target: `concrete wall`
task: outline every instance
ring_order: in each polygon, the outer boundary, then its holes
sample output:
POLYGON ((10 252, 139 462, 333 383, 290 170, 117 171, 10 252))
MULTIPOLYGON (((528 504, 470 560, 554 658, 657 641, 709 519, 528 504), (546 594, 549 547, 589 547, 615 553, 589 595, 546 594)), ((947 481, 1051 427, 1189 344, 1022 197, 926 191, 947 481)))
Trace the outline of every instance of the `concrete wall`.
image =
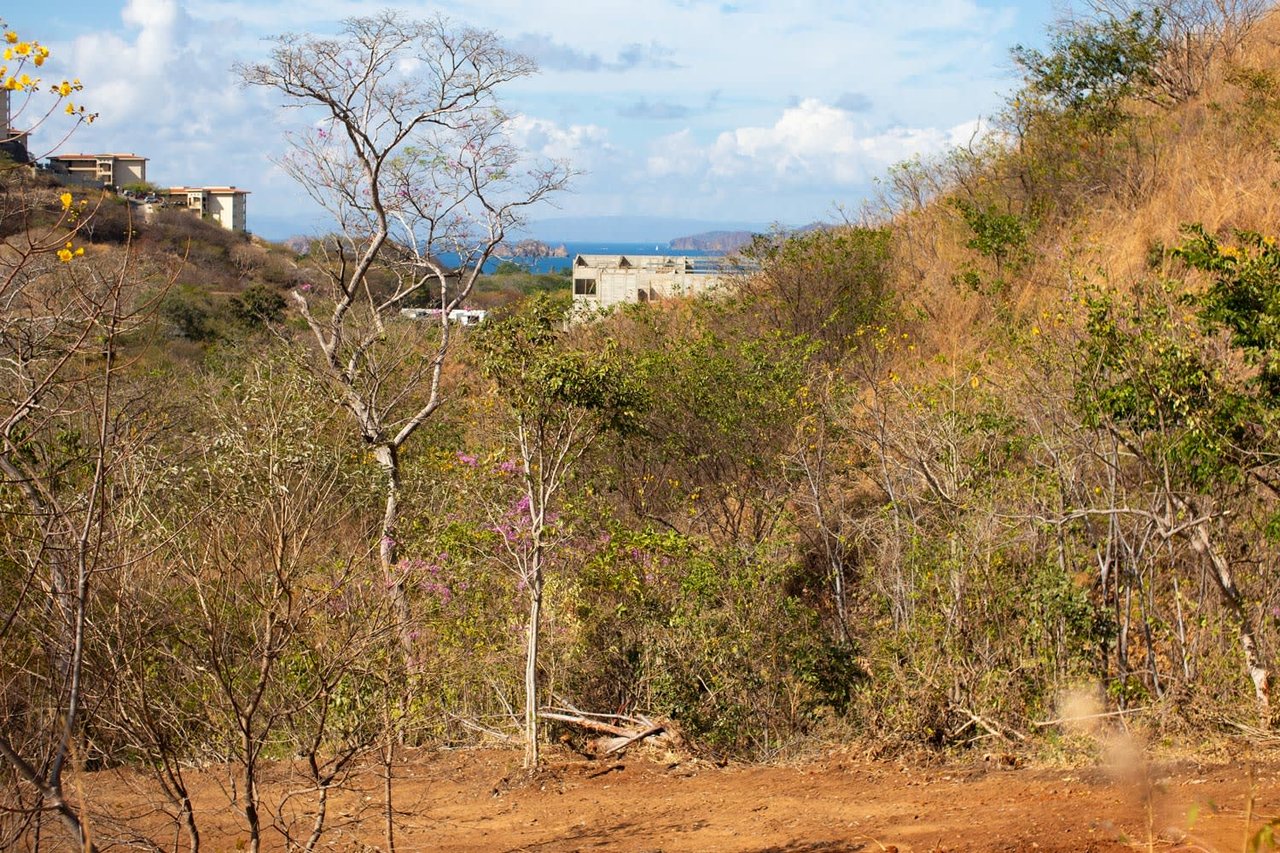
POLYGON ((231 193, 209 192, 206 198, 206 212, 223 227, 233 231, 242 232, 246 230, 246 196, 242 193, 231 193))
POLYGON ((726 276, 711 272, 694 271, 694 265, 688 258, 660 256, 630 256, 625 259, 621 256, 578 256, 572 268, 574 283, 574 303, 581 308, 607 308, 618 305, 706 292, 722 285, 726 276))
POLYGON ((113 163, 113 175, 112 182, 115 186, 120 187, 133 183, 146 182, 146 161, 142 159, 115 159, 113 163))

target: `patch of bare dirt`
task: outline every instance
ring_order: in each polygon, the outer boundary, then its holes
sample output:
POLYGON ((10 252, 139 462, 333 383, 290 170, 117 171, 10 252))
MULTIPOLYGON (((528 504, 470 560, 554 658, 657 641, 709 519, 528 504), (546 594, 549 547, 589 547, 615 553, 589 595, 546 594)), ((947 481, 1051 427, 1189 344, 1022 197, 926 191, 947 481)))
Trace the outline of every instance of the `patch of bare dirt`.
MULTIPOLYGON (((835 759, 794 767, 728 766, 636 756, 596 762, 556 753, 533 778, 520 772, 517 752, 471 750, 420 755, 397 769, 394 821, 397 851, 412 851, 579 851, 787 853, 1017 851, 1238 851, 1243 849, 1250 796, 1253 829, 1280 813, 1280 766, 1275 761, 1211 766, 1192 763, 1142 768, 1121 774, 1103 769, 1056 770, 1008 768, 999 760, 942 768, 917 768, 835 759)), ((334 796, 323 849, 385 849, 380 783, 375 767, 359 775, 361 789, 334 796)), ((246 838, 238 817, 226 806, 227 779, 210 772, 197 778, 197 799, 206 850, 243 850, 246 838)), ((96 811, 144 815, 150 807, 142 780, 121 773, 98 773, 81 778, 96 811)), ((288 783, 279 778, 266 786, 268 803, 297 828, 307 823, 297 801, 281 810, 288 783)), ((284 848, 278 827, 265 833, 265 849, 284 848)))

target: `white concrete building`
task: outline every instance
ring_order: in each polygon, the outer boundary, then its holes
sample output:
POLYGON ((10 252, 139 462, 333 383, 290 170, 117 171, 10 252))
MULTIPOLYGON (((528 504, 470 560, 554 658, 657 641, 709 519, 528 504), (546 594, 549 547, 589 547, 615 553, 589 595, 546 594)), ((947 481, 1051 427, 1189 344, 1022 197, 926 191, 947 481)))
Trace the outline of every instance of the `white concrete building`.
POLYGON ((725 284, 732 275, 744 271, 735 266, 726 264, 722 258, 651 255, 577 255, 573 263, 573 300, 576 309, 602 309, 621 304, 646 302, 656 299, 707 292, 725 284))
POLYGON ((238 232, 247 231, 246 216, 246 203, 248 191, 232 187, 179 187, 170 187, 167 192, 168 204, 188 209, 200 216, 214 221, 226 229, 238 232))
POLYGON ((48 158, 49 168, 56 174, 69 175, 78 183, 121 188, 129 184, 145 182, 147 158, 131 153, 108 153, 104 154, 60 154, 48 158))

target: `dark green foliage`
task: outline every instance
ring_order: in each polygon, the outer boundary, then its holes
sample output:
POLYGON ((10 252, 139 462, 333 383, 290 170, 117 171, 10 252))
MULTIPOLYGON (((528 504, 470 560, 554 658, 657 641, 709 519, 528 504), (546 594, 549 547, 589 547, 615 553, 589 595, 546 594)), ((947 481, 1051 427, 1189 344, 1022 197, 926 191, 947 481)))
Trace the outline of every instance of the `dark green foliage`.
POLYGON ((241 324, 249 328, 278 324, 283 320, 286 304, 284 297, 276 290, 260 284, 252 284, 241 294, 232 298, 229 302, 229 310, 233 318, 241 324))
POLYGON ((1127 310, 1100 293, 1090 298, 1084 353, 1090 372, 1080 376, 1076 399, 1086 423, 1100 425, 1110 422, 1122 426, 1143 440, 1153 442, 1154 453, 1177 464, 1174 470, 1200 488, 1211 488, 1223 479, 1236 480, 1241 476, 1239 449, 1251 406, 1224 381, 1218 367, 1208 362, 1190 335, 1193 325, 1168 302, 1153 298, 1144 305, 1127 310))
POLYGON ((475 334, 474 346, 481 360, 481 370, 496 381, 503 400, 523 417, 530 418, 541 429, 552 429, 575 411, 588 412, 604 430, 623 434, 636 430, 645 398, 644 390, 620 354, 609 345, 602 350, 586 351, 565 346, 565 308, 559 301, 541 295, 523 309, 485 323, 475 334))
POLYGON ((954 198, 951 203, 959 211, 972 236, 964 245, 994 262, 994 279, 989 284, 984 284, 980 275, 972 269, 962 273, 960 279, 970 288, 980 292, 1001 292, 1007 288, 1006 273, 1015 272, 1029 257, 1029 239, 1034 226, 1018 213, 1000 210, 994 203, 980 204, 961 198, 954 198))
POLYGON ((814 608, 787 591, 796 567, 776 561, 764 547, 750 552, 667 530, 611 525, 588 555, 572 592, 578 629, 566 689, 596 707, 643 709, 676 719, 687 737, 722 754, 767 754, 778 748, 780 736, 810 731, 824 719, 846 711, 863 676, 854 648, 829 639, 814 608))
POLYGON ((753 299, 750 306, 760 313, 764 327, 791 336, 805 336, 822 343, 825 355, 830 359, 853 346, 855 332, 862 327, 878 324, 890 307, 892 296, 888 286, 893 234, 889 229, 849 228, 819 228, 802 234, 756 236, 742 255, 761 268, 745 287, 753 299))
POLYGON ((1233 346, 1241 350, 1247 362, 1258 369, 1254 382, 1267 407, 1280 405, 1280 254, 1273 239, 1268 239, 1255 232, 1236 231, 1237 246, 1223 246, 1200 225, 1192 225, 1187 230, 1190 238, 1174 253, 1192 268, 1209 273, 1211 277, 1210 287, 1192 301, 1199 307, 1199 317, 1206 330, 1225 329, 1233 346))
POLYGON ((1068 26, 1053 33, 1048 54, 1018 45, 1012 52, 1013 59, 1025 74, 1027 94, 1042 100, 1050 109, 1079 116, 1091 131, 1105 134, 1116 130, 1127 118, 1124 100, 1149 90, 1155 83, 1154 72, 1164 50, 1161 40, 1162 17, 1158 11, 1150 13, 1136 12, 1122 20, 1112 17, 1068 26))
POLYGON ((193 285, 184 284, 175 286, 164 297, 159 306, 159 317, 166 322, 169 334, 197 343, 209 343, 223 336, 223 323, 220 310, 210 295, 202 289, 193 285))

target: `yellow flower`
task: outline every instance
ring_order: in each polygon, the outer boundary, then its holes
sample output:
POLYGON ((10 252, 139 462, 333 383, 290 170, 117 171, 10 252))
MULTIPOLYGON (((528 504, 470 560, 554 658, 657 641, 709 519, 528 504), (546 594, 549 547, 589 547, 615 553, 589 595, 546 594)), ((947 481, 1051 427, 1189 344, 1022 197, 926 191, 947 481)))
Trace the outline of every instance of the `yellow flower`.
POLYGON ((973 376, 970 382, 970 386, 976 390, 980 385, 980 381, 978 377, 973 376))
POLYGON ((66 106, 65 110, 66 114, 70 115, 74 114, 76 110, 74 104, 69 101, 66 106))
POLYGON ((65 192, 59 196, 64 211, 71 207, 74 198, 70 192, 65 192))
POLYGON ((64 248, 57 251, 57 256, 60 261, 64 263, 69 263, 73 257, 73 253, 68 249, 64 248))
POLYGON ((59 96, 66 97, 74 90, 71 84, 64 80, 60 86, 55 91, 59 96))
POLYGON ((6 48, 3 53, 3 57, 6 61, 14 59, 14 52, 12 48, 6 48))
POLYGON ((10 31, 6 32, 5 39, 8 44, 13 44, 18 42, 19 38, 16 32, 10 31))
POLYGON ((31 44, 26 42, 20 42, 13 47, 17 54, 25 56, 29 54, 31 50, 31 44))

